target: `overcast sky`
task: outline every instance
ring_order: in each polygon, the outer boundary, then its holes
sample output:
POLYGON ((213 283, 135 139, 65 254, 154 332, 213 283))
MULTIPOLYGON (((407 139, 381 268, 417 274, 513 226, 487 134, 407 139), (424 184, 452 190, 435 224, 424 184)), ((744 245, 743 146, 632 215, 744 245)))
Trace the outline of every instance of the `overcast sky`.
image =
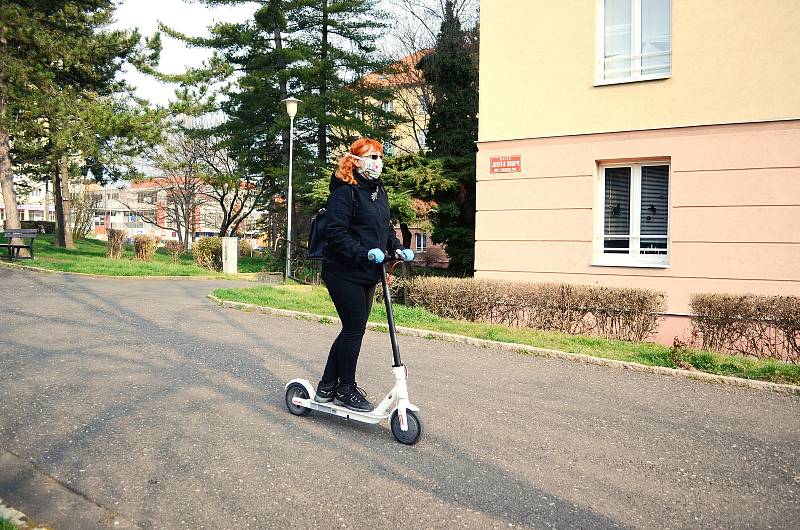
MULTIPOLYGON (((256 3, 232 7, 209 8, 195 3, 188 3, 181 0, 123 0, 115 12, 116 20, 112 27, 127 28, 138 28, 143 35, 151 35, 157 31, 159 21, 181 32, 191 35, 205 35, 208 27, 216 22, 228 22, 241 21, 251 17, 257 6, 256 3)), ((161 60, 159 69, 166 73, 181 73, 189 66, 200 66, 210 55, 207 50, 187 47, 177 40, 162 34, 162 47, 161 60)), ((129 66, 124 78, 136 87, 138 96, 146 98, 155 103, 164 104, 173 96, 175 85, 162 84, 151 78, 142 75, 129 66)))
MULTIPOLYGON (((113 27, 126 28, 138 28, 143 35, 151 35, 158 31, 158 20, 183 33, 195 36, 208 34, 207 28, 217 22, 233 22, 246 20, 251 17, 258 5, 254 3, 232 6, 210 8, 195 2, 189 3, 182 0, 122 0, 115 14, 116 20, 113 27)), ((190 66, 198 66, 211 55, 206 49, 188 48, 179 41, 162 34, 162 47, 160 70, 167 73, 180 73, 190 66)), ((173 97, 175 85, 162 84, 153 79, 142 75, 129 67, 124 79, 136 87, 137 95, 159 104, 165 104, 173 97)), ((392 10, 392 0, 382 0, 386 10, 392 10)))

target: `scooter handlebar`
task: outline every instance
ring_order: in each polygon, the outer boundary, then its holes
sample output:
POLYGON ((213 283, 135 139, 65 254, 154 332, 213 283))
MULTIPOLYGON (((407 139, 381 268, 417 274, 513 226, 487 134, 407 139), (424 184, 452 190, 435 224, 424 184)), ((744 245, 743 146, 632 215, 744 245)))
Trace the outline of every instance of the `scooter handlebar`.
MULTIPOLYGON (((401 249, 396 249, 394 254, 386 250, 383 250, 384 258, 382 262, 377 265, 380 265, 387 263, 399 261, 403 261, 401 253, 401 249)), ((371 262, 375 260, 370 259, 371 262)))

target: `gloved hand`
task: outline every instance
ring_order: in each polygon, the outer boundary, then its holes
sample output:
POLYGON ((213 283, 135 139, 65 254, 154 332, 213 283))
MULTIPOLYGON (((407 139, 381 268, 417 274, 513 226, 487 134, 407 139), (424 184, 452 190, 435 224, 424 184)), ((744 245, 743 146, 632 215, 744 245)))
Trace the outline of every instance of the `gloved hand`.
POLYGON ((408 249, 404 249, 400 250, 398 249, 397 253, 398 257, 405 261, 410 262, 408 261, 413 261, 414 257, 414 254, 412 250, 408 249))
POLYGON ((368 251, 368 259, 378 264, 383 263, 385 256, 383 251, 377 248, 374 248, 368 251))

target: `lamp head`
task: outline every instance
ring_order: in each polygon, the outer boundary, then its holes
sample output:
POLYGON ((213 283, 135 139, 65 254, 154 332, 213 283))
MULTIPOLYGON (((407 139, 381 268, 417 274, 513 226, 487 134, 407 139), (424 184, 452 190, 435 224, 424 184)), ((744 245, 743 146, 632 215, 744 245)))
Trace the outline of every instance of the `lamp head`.
POLYGON ((302 101, 293 97, 290 97, 283 100, 286 106, 287 113, 290 118, 294 118, 297 112, 298 104, 302 101))

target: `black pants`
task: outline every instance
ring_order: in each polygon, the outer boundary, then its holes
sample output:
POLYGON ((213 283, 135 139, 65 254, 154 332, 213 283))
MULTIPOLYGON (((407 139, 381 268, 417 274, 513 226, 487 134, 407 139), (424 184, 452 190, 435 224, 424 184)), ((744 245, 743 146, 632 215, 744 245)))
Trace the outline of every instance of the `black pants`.
POLYGON ((342 329, 331 347, 322 380, 326 384, 338 383, 343 385, 355 383, 355 375, 357 362, 366 325, 371 309, 376 286, 365 285, 349 281, 336 276, 329 276, 324 278, 328 290, 342 323, 342 329))

